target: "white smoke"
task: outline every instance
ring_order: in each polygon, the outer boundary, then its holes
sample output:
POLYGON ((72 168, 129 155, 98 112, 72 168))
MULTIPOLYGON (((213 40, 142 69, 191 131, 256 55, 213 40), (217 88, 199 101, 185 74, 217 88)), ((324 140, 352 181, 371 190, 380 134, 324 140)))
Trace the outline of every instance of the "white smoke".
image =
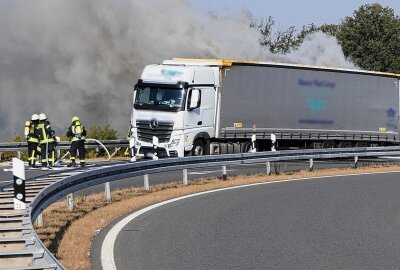
MULTIPOLYGON (((72 116, 79 114, 85 125, 111 123, 123 136, 128 126, 132 103, 132 88, 144 66, 151 63, 159 63, 164 59, 175 57, 202 58, 226 58, 233 59, 272 60, 276 59, 258 45, 259 35, 257 31, 249 28, 249 14, 244 12, 235 17, 222 17, 201 13, 192 9, 184 0, 114 0, 37 0, 33 1, 19 0, 3 0, 0 10, 0 142, 10 138, 13 133, 22 133, 24 121, 33 113, 45 112, 58 132, 64 132, 72 116)), ((328 47, 335 49, 335 54, 323 49, 324 43, 320 43, 317 54, 311 38, 290 59, 300 63, 313 63, 306 59, 316 59, 314 63, 341 66, 343 61, 336 61, 338 47, 328 47), (334 55, 332 59, 326 57, 330 54, 334 55), (324 62, 316 62, 325 58, 324 62)))
POLYGON ((294 51, 290 54, 282 58, 287 62, 294 63, 298 63, 317 66, 325 66, 347 68, 355 68, 354 64, 346 60, 341 47, 335 37, 325 34, 321 32, 316 32, 308 35, 298 49, 294 51))

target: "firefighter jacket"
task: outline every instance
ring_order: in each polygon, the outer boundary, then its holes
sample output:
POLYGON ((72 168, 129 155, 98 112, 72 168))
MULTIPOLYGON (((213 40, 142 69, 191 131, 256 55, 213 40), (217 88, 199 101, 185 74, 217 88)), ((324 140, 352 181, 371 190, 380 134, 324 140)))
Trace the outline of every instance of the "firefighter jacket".
POLYGON ((45 121, 43 122, 39 122, 39 123, 36 128, 36 134, 39 139, 40 144, 43 144, 55 142, 54 136, 54 132, 52 129, 49 121, 45 121))
POLYGON ((78 121, 74 121, 69 128, 66 134, 66 135, 70 140, 71 141, 85 140, 86 138, 86 130, 85 128, 79 120, 78 121))
POLYGON ((36 128, 38 124, 28 120, 28 121, 25 122, 24 135, 28 142, 39 143, 39 139, 37 136, 36 132, 36 128))

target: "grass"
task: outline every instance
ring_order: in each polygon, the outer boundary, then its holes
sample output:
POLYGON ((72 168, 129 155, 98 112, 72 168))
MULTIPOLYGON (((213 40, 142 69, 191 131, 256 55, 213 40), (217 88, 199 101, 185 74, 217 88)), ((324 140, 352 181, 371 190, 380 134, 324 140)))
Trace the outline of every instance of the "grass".
POLYGON ((43 212, 44 220, 44 227, 35 229, 42 240, 46 245, 56 256, 67 269, 90 270, 90 248, 92 239, 98 232, 109 224, 114 220, 130 212, 158 202, 185 195, 208 190, 254 183, 277 181, 281 180, 334 175, 400 170, 399 166, 375 166, 357 169, 340 169, 320 170, 313 172, 303 171, 295 173, 284 173, 277 175, 268 176, 261 174, 249 176, 241 176, 229 177, 227 181, 222 181, 218 178, 208 179, 201 179, 194 181, 190 181, 188 186, 184 186, 180 183, 174 183, 151 186, 150 192, 146 192, 141 188, 131 188, 112 192, 112 201, 108 202, 104 201, 104 194, 99 194, 74 198, 74 203, 75 207, 73 212, 68 212, 66 202, 55 203, 43 212))

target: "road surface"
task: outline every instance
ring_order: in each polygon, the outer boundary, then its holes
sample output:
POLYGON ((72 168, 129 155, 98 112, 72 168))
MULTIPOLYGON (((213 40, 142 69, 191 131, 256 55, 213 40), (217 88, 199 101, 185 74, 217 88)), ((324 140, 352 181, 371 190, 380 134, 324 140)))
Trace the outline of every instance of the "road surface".
MULTIPOLYGON (((400 269, 400 173, 386 173, 367 175, 323 178, 310 180, 265 184, 207 194, 175 202, 145 213, 131 222, 118 234, 114 248, 117 269, 308 269, 400 269)), ((94 269, 100 269, 99 256, 102 239, 105 235, 106 230, 95 238, 92 255, 94 269)))

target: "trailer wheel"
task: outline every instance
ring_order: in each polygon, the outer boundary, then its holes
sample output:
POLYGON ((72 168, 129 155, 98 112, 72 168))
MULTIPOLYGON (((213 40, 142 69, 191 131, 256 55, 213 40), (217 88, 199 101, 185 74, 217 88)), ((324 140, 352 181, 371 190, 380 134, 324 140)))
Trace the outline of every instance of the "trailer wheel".
POLYGON ((244 153, 251 152, 252 144, 251 142, 242 142, 244 143, 240 143, 241 147, 241 153, 244 153))
POLYGON ((324 150, 326 147, 326 149, 335 148, 336 146, 335 142, 333 141, 325 141, 323 142, 323 146, 324 150))
POLYGON ((227 143, 220 143, 220 152, 218 153, 223 154, 228 154, 228 147, 227 143))
POLYGON ((344 142, 339 142, 338 147, 339 148, 351 148, 353 146, 352 142, 348 141, 342 141, 344 142))
POLYGON ((357 142, 355 145, 356 149, 357 148, 369 147, 369 143, 367 142, 357 142))
POLYGON ((191 155, 194 156, 198 156, 207 155, 209 151, 208 152, 208 148, 207 150, 208 143, 200 139, 194 142, 192 152, 191 150, 191 155))

